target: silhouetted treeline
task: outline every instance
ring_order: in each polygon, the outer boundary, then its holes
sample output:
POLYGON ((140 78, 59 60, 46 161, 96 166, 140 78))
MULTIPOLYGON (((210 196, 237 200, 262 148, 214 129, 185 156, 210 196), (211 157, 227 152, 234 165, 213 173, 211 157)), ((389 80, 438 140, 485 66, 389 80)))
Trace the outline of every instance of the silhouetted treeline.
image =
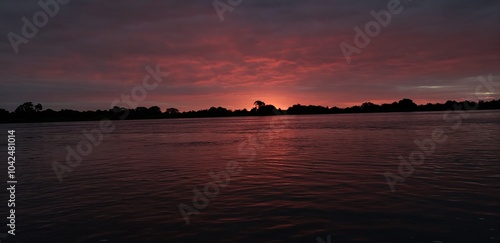
POLYGON ((500 100, 484 101, 475 102, 471 101, 464 101, 460 102, 454 101, 448 101, 443 104, 437 103, 428 103, 424 105, 417 105, 410 99, 402 99, 402 100, 388 104, 377 105, 367 101, 360 106, 355 106, 346 108, 315 106, 311 105, 305 106, 298 104, 291 107, 286 111, 286 114, 323 114, 346 113, 359 113, 382 112, 405 112, 428 111, 464 110, 471 110, 476 109, 481 110, 496 109, 500 109, 500 100))
POLYGON ((436 103, 434 104, 417 105, 410 99, 402 99, 402 100, 388 104, 377 105, 367 101, 359 106, 344 108, 309 105, 308 106, 296 104, 284 111, 278 109, 274 106, 258 100, 253 103, 255 107, 250 110, 245 109, 241 110, 231 110, 221 107, 212 107, 208 109, 193 111, 195 110, 181 112, 175 108, 168 108, 163 112, 159 106, 145 107, 138 107, 134 109, 129 109, 116 106, 108 110, 84 111, 79 111, 64 109, 57 111, 50 109, 43 110, 43 106, 40 104, 35 105, 31 102, 27 102, 19 106, 14 112, 10 112, 4 109, 0 109, 0 122, 4 123, 19 122, 43 122, 66 121, 85 121, 106 119, 117 120, 149 119, 180 118, 217 117, 240 116, 294 115, 309 114, 328 114, 351 113, 390 112, 442 111, 449 110, 464 110, 477 109, 481 110, 490 109, 500 109, 500 100, 484 101, 475 102, 469 101, 455 102, 457 101, 448 101, 443 104, 436 103))

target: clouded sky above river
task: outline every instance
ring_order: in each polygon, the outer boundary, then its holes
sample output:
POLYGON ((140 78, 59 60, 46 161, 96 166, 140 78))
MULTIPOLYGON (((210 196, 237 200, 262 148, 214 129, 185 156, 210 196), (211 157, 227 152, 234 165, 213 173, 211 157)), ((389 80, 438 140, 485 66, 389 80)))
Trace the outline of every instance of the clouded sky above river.
MULTIPOLYGON (((19 44, 19 53, 15 53, 8 37, 9 32, 22 36, 23 16, 32 21, 35 13, 42 10, 37 1, 4 0, 0 4, 0 108, 13 110, 23 102, 32 101, 56 110, 63 108, 82 110, 93 109, 109 109, 112 101, 139 85, 146 74, 145 66, 159 64, 162 71, 171 73, 158 88, 148 92, 147 98, 139 106, 159 105, 163 109, 174 106, 181 110, 201 109, 213 106, 221 106, 232 109, 249 108, 258 99, 285 109, 295 103, 345 107, 368 101, 375 103, 390 102, 404 98, 412 98, 416 103, 441 102, 451 99, 460 100, 472 97, 478 82, 476 76, 493 74, 494 81, 500 79, 500 1, 430 0, 417 1, 401 0, 401 13, 391 15, 391 21, 359 52, 352 55, 348 64, 339 46, 342 41, 354 46, 355 26, 364 30, 367 23, 375 19, 369 12, 387 10, 387 1, 343 1, 244 0, 231 11, 226 11, 222 22, 210 0, 183 1, 72 1, 59 7, 59 11, 26 43, 19 44)), ((500 92, 483 94, 487 98, 500 98, 500 92)))

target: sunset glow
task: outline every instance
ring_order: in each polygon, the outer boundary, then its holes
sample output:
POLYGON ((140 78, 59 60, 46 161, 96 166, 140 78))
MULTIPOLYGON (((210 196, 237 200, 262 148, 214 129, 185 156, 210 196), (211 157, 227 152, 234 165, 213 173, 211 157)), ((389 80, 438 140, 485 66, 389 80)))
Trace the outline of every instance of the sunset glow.
MULTIPOLYGON (((369 11, 385 10, 387 3, 366 2, 361 5, 350 1, 289 2, 245 1, 232 12, 226 12, 224 22, 220 21, 209 1, 194 1, 171 4, 128 1, 119 5, 108 3, 88 1, 68 4, 28 43, 19 45, 19 53, 15 54, 8 40, 4 39, 0 47, 2 54, 0 58, 0 101, 6 109, 12 110, 23 102, 32 101, 53 109, 69 108, 78 110, 95 109, 109 109, 112 101, 141 82, 147 65, 160 65, 162 70, 170 73, 169 78, 143 101, 140 106, 158 105, 162 108, 175 107, 181 110, 203 109, 212 106, 221 106, 231 109, 251 108, 254 100, 259 99, 283 109, 297 103, 344 107, 370 101, 376 103, 390 102, 409 97, 418 103, 441 102, 451 99, 461 100, 471 96, 477 83, 475 76, 492 74, 497 80, 500 69, 500 40, 498 11, 499 1, 454 1, 451 8, 445 2, 439 3, 428 1, 402 2, 403 12, 393 16, 390 24, 381 31, 360 54, 352 55, 352 62, 348 64, 339 47, 340 42, 353 43, 356 26, 362 27, 373 18, 369 11)), ((30 9, 17 2, 10 1, 2 4, 3 37, 9 32, 20 33, 23 24, 20 20, 24 13, 17 8, 30 9)), ((35 12, 40 7, 33 1, 28 3, 35 12)), ((498 98, 499 93, 488 93, 487 97, 498 98)))

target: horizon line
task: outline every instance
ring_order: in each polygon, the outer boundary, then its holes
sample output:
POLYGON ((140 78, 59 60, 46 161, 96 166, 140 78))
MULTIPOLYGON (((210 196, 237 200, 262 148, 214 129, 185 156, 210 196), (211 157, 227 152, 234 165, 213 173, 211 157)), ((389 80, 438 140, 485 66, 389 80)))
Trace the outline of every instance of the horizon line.
MULTIPOLYGON (((382 105, 387 104, 389 105, 406 99, 410 100, 418 106, 422 106, 430 104, 444 104, 448 102, 448 101, 460 103, 461 102, 481 102, 500 100, 500 97, 496 97, 498 98, 471 100, 466 99, 458 101, 456 100, 447 100, 441 103, 439 102, 434 103, 430 102, 423 104, 419 104, 415 103, 412 99, 408 98, 403 98, 399 100, 388 103, 377 104, 370 101, 365 101, 358 105, 349 106, 343 107, 324 105, 305 104, 297 103, 290 106, 285 109, 281 107, 275 107, 276 109, 283 110, 287 110, 295 105, 308 106, 315 106, 329 108, 334 108, 345 109, 349 108, 358 107, 366 103, 370 103, 381 106, 382 105)), ((179 111, 180 112, 186 112, 207 110, 213 107, 217 108, 221 107, 231 111, 243 110, 247 109, 249 111, 254 108, 246 109, 248 108, 230 109, 223 106, 213 106, 209 106, 211 107, 195 110, 194 109, 179 111)), ((52 110, 56 111, 65 110, 69 110, 81 112, 94 111, 99 111, 97 110, 104 111, 111 110, 114 108, 110 107, 111 108, 105 109, 85 110, 66 108, 56 110, 49 108, 43 110, 52 110)), ((162 110, 166 110, 170 108, 178 109, 173 106, 163 108, 158 105, 153 105, 148 107, 144 106, 128 107, 118 106, 119 108, 123 108, 131 110, 136 109, 140 107, 149 108, 157 106, 162 110)), ((0 107, 0 110, 4 110, 10 113, 15 113, 15 109, 12 111, 0 107)), ((28 102, 40 104, 40 103, 30 101, 26 101, 16 107, 16 108, 28 102)), ((268 105, 275 105, 271 104, 265 104, 268 105)))

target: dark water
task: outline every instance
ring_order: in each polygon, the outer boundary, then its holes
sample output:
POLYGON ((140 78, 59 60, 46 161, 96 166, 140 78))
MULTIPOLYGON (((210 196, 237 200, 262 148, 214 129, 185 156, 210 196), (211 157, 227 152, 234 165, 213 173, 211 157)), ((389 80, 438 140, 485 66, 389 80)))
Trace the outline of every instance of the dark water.
MULTIPOLYGON (((53 160, 65 164, 66 146, 75 147, 83 139, 82 130, 99 129, 99 122, 46 123, 34 124, 2 124, 2 151, 6 151, 6 129, 15 129, 17 137, 16 172, 18 183, 16 187, 16 236, 8 236, 6 242, 325 242, 329 235, 332 242, 500 242, 500 112, 481 111, 464 114, 449 114, 445 122, 442 112, 421 113, 367 114, 194 119, 124 121, 114 121, 115 131, 104 136, 103 141, 59 182, 52 167, 53 160), (419 148, 413 141, 431 138, 435 128, 446 132, 446 141, 435 145, 435 149, 418 165, 413 166, 413 173, 397 184, 392 192, 383 174, 388 172, 398 175, 399 156, 407 157, 419 148), (205 185, 215 186, 216 181, 209 173, 230 173, 228 178, 220 177, 217 196, 197 201, 198 209, 193 204, 194 188, 203 193, 205 185), (181 203, 199 212, 190 216, 187 225, 179 209, 181 203), (459 116, 462 124, 456 125, 459 116)), ((1 213, 6 224, 8 194, 3 192, 1 213)), ((7 168, 2 162, 2 185, 6 188, 7 168)), ((209 192, 217 193, 212 186, 209 192)))

